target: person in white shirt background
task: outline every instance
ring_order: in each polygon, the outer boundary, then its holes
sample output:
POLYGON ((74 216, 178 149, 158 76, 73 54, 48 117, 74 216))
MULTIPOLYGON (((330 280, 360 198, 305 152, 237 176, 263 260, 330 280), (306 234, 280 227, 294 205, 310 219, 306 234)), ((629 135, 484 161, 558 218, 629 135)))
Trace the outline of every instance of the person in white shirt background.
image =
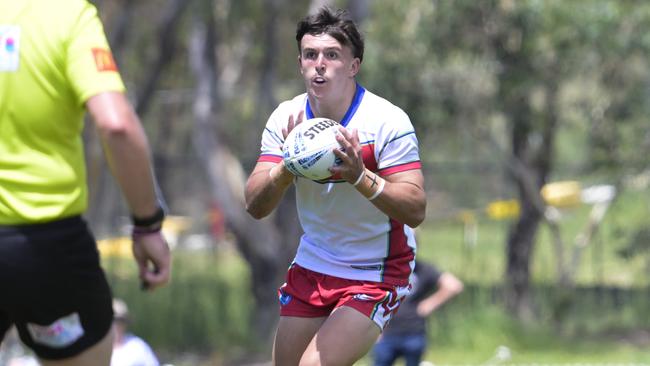
POLYGON ((114 333, 113 348, 113 352, 110 366, 160 366, 159 361, 152 349, 143 339, 129 332, 128 327, 131 320, 128 308, 125 302, 120 299, 113 299, 113 306, 114 317, 113 326, 114 333))

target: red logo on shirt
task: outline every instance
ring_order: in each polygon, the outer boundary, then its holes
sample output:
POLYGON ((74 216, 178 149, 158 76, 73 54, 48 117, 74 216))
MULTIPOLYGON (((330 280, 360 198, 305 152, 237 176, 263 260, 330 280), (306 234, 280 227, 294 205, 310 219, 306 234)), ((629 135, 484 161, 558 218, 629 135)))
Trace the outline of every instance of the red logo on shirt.
POLYGON ((111 71, 117 71, 117 66, 110 51, 110 50, 102 48, 93 48, 92 51, 98 72, 111 71))

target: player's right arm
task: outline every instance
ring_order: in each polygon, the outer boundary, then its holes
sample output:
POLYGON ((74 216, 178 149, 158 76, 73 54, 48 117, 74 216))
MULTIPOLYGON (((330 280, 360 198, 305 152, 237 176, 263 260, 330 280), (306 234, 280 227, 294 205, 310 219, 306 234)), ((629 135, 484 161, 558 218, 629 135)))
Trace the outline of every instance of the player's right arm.
POLYGON ((283 162, 278 163, 266 162, 258 162, 253 171, 248 179, 245 190, 246 208, 247 212, 256 219, 260 219, 270 214, 276 208, 287 189, 293 183, 294 175, 286 169, 283 162))
MULTIPOLYGON (((256 219, 260 219, 269 215, 278 205, 285 193, 287 189, 292 183, 295 177, 284 165, 281 159, 279 162, 265 161, 258 161, 254 169, 250 175, 245 188, 245 193, 246 209, 249 214, 256 219)), ((304 112, 301 110, 294 119, 293 113, 289 115, 286 127, 283 127, 281 132, 284 140, 287 136, 294 127, 302 122, 304 117, 304 112)), ((269 138, 265 144, 275 146, 273 139, 269 138)), ((263 146, 265 143, 265 139, 263 135, 263 146)))

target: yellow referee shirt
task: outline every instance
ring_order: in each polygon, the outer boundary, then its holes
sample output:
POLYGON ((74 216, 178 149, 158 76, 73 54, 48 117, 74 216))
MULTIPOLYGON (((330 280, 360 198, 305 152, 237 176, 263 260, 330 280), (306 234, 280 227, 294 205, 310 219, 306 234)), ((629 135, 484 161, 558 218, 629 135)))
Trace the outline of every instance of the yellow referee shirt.
POLYGON ((0 0, 0 225, 10 225, 43 222, 80 214, 87 208, 87 188, 84 155, 81 136, 86 101, 92 96, 105 91, 124 91, 124 86, 113 59, 95 7, 84 0, 0 0))

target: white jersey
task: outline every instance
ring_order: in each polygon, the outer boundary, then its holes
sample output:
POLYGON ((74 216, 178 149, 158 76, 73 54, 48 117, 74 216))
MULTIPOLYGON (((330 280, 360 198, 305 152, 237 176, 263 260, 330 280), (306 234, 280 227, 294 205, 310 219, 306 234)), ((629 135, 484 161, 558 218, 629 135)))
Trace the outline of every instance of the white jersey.
MULTIPOLYGON (((298 215, 304 232, 294 261, 301 266, 317 272, 348 279, 381 282, 402 286, 407 285, 414 266, 416 243, 412 228, 390 218, 378 209, 351 185, 337 175, 327 180, 316 182, 302 178, 295 178, 298 215)), ((364 165, 370 170, 384 177, 399 172, 421 168, 417 139, 409 117, 397 106, 357 85, 355 97, 341 124, 349 129, 357 129, 362 147, 364 165)), ((280 162, 282 158, 282 128, 287 126, 289 116, 304 111, 307 119, 314 117, 305 93, 279 105, 269 118, 262 137, 261 155, 257 161, 280 162)))
POLYGON ((159 362, 156 356, 148 344, 140 338, 132 334, 126 334, 125 338, 121 344, 113 348, 110 366, 160 366, 159 362))

